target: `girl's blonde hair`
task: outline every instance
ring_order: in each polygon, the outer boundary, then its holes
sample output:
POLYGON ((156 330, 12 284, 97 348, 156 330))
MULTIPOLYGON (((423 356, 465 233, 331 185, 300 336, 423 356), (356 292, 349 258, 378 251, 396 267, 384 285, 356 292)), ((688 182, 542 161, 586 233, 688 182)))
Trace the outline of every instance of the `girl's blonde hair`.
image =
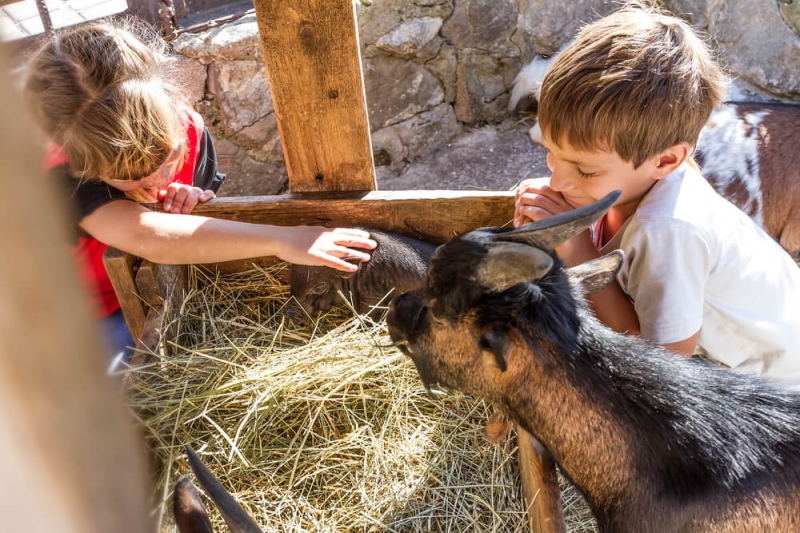
POLYGON ((726 79, 708 47, 686 22, 646 6, 624 8, 591 24, 581 31, 574 42, 557 59, 541 85, 538 112, 540 127, 554 143, 566 141, 575 148, 586 151, 603 150, 612 151, 636 167, 668 148, 684 141, 695 147, 701 130, 714 109, 723 102, 727 86, 726 79))
POLYGON ((45 134, 66 152, 72 174, 84 179, 138 180, 155 172, 180 144, 185 136, 176 104, 179 92, 163 79, 159 66, 164 49, 164 43, 151 34, 147 44, 133 33, 144 31, 127 23, 93 22, 51 34, 33 53, 28 62, 24 86, 24 93, 28 106, 45 134))

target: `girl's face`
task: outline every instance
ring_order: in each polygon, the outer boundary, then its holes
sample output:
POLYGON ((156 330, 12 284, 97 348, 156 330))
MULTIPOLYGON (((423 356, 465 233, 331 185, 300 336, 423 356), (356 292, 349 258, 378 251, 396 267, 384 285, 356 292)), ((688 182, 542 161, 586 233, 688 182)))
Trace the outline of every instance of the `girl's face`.
POLYGON ((123 192, 132 192, 141 189, 153 189, 157 191, 164 189, 168 186, 178 169, 179 163, 184 152, 183 145, 179 145, 176 149, 172 151, 165 162, 153 173, 143 178, 136 180, 102 179, 104 182, 123 192))

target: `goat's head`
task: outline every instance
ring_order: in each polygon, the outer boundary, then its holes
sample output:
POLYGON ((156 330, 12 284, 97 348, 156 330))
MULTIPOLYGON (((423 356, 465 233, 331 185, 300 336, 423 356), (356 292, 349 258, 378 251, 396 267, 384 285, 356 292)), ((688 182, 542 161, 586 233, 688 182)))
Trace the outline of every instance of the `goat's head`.
POLYGON ((458 236, 439 247, 433 255, 426 287, 400 295, 392 301, 387 319, 391 337, 414 362, 426 387, 436 384, 478 395, 501 407, 521 380, 532 384, 529 375, 536 372, 535 364, 546 365, 548 353, 539 358, 522 355, 533 345, 543 349, 556 344, 565 350, 577 339, 579 321, 576 306, 582 305, 580 293, 598 291, 613 279, 621 263, 621 253, 607 256, 573 269, 564 269, 555 252, 555 247, 586 229, 613 205, 620 193, 616 191, 594 204, 530 224, 518 229, 483 228, 458 236))
POLYGON ((329 267, 320 266, 290 265, 288 276, 292 299, 287 304, 284 311, 290 318, 299 319, 306 315, 314 316, 318 313, 327 311, 336 305, 342 305, 342 300, 338 292, 347 292, 347 282, 361 270, 361 262, 350 261, 359 266, 359 271, 353 272, 340 271, 329 267))

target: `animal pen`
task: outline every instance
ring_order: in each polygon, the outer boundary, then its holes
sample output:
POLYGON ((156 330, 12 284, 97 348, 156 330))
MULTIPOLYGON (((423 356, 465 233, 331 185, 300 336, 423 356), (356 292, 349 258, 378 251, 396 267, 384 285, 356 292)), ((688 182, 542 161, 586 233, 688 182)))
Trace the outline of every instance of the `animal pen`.
MULTIPOLYGON (((232 220, 279 225, 366 226, 440 244, 455 234, 485 226, 506 226, 513 216, 513 192, 408 191, 380 192, 376 186, 354 8, 351 0, 254 0, 263 55, 271 87, 289 181, 289 194, 277 196, 219 198, 194 209, 196 214, 232 220)), ((109 248, 104 261, 138 348, 133 364, 143 364, 147 354, 168 349, 158 334, 175 316, 188 285, 187 266, 154 264, 109 248)), ((529 434, 516 427, 519 465, 523 492, 530 530, 539 533, 566 532, 554 461, 529 434)), ((204 265, 215 272, 234 273, 275 263, 272 258, 204 265)))

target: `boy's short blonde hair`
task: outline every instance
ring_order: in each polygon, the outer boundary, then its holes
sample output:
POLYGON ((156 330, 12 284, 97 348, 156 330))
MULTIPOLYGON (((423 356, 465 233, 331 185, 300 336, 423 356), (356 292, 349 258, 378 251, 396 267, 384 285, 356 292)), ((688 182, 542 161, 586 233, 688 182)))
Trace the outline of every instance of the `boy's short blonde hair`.
POLYGON ((638 168, 644 161, 681 142, 688 142, 694 149, 699 136, 713 109, 722 103, 726 90, 726 79, 708 47, 685 21, 647 8, 627 7, 588 25, 577 36, 574 43, 561 53, 544 79, 540 90, 538 120, 543 132, 556 144, 565 140, 575 148, 586 151, 603 150, 612 151, 638 168))
POLYGON ((107 22, 93 22, 56 32, 45 40, 29 59, 24 85, 24 94, 32 114, 46 135, 64 150, 68 158, 71 172, 78 177, 88 179, 138 180, 155 172, 181 143, 185 136, 177 106, 178 92, 164 80, 159 68, 159 59, 164 48, 155 35, 150 35, 147 43, 135 33, 143 34, 146 28, 122 21, 115 24, 107 22))

